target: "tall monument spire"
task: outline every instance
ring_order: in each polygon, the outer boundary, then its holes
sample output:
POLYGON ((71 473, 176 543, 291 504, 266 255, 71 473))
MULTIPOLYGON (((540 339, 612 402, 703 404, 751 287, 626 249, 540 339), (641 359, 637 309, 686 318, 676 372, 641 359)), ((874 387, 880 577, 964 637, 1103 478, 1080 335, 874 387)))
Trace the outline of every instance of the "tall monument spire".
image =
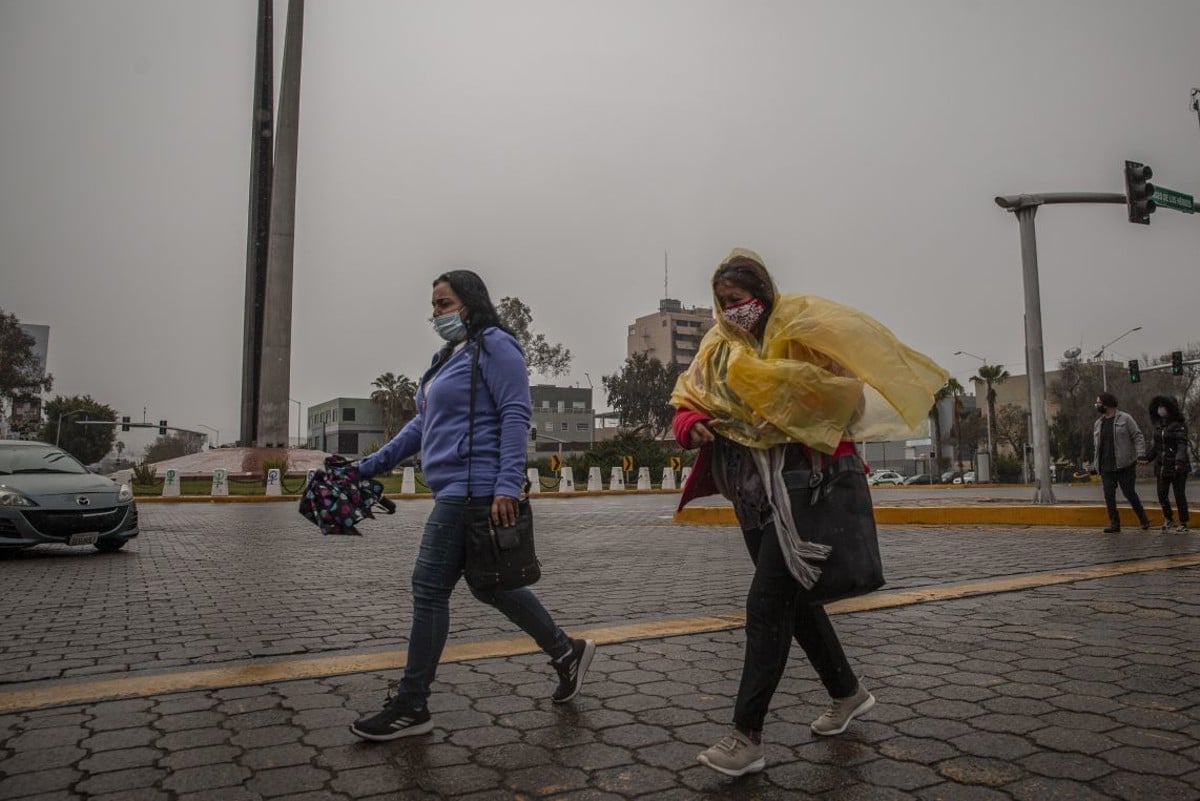
POLYGON ((262 352, 256 445, 286 447, 288 435, 294 235, 299 112, 304 8, 304 0, 289 0, 282 67, 279 116, 275 145, 274 169, 270 204, 269 245, 263 325, 262 352))
POLYGON ((262 346, 262 332, 266 284, 274 136, 273 29, 273 0, 259 0, 257 19, 257 40, 254 79, 254 95, 251 132, 251 148, 244 316, 243 364, 239 442, 244 445, 253 445, 258 438, 257 433, 262 346))

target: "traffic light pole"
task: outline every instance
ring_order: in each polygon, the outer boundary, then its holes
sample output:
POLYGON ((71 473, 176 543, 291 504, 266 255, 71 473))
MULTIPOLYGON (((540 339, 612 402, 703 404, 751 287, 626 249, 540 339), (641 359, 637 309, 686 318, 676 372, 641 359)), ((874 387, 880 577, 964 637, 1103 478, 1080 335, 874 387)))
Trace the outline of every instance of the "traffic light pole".
POLYGON ((1055 503, 1050 472, 1049 433, 1046 419, 1044 352, 1036 242, 1034 219, 1038 207, 1042 205, 1088 203, 1126 204, 1126 195, 1113 193, 1047 193, 995 197, 997 205, 1015 214, 1019 224, 1024 289, 1026 357, 1030 392, 1031 433, 1034 461, 1034 476, 1035 491, 1032 501, 1036 504, 1055 503))

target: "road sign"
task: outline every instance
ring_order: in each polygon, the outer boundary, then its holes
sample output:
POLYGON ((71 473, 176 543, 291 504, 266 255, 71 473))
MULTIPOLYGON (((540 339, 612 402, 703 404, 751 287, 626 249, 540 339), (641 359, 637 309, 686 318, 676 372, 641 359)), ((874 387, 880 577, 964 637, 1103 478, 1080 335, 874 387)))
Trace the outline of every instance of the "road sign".
POLYGON ((1159 207, 1172 209, 1187 213, 1195 213, 1195 204, 1193 196, 1160 186, 1155 186, 1153 197, 1155 204, 1159 207))
POLYGON ((556 454, 550 456, 550 468, 552 472, 558 472, 562 465, 562 460, 560 456, 556 454))
POLYGON ((680 470, 682 465, 682 461, 680 457, 669 457, 669 465, 671 469, 676 471, 680 470))
POLYGON ((634 468, 634 461, 633 456, 622 456, 622 468, 624 472, 632 472, 634 468))

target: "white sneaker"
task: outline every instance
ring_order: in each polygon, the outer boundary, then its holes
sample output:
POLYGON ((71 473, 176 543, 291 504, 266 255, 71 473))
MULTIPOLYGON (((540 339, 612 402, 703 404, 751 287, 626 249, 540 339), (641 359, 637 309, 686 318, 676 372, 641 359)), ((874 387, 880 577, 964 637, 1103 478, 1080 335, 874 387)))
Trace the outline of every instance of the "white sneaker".
POLYGON ((875 698, 860 682, 854 694, 846 698, 832 700, 829 708, 811 724, 812 731, 816 734, 824 736, 836 735, 845 731, 851 721, 856 717, 864 713, 874 706, 875 698))
POLYGON ((697 761, 725 775, 736 777, 751 773, 762 771, 765 767, 765 760, 761 744, 756 744, 745 735, 735 729, 732 733, 723 737, 715 744, 698 755, 697 761))

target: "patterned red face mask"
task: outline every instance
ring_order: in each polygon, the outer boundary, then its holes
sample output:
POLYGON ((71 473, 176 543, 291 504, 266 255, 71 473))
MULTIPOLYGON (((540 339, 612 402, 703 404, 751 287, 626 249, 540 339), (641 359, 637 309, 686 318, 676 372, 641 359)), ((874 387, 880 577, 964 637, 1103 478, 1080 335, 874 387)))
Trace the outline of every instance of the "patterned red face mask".
POLYGON ((752 297, 744 302, 724 308, 721 312, 727 321, 749 332, 753 332, 766 309, 765 304, 760 299, 752 297))

